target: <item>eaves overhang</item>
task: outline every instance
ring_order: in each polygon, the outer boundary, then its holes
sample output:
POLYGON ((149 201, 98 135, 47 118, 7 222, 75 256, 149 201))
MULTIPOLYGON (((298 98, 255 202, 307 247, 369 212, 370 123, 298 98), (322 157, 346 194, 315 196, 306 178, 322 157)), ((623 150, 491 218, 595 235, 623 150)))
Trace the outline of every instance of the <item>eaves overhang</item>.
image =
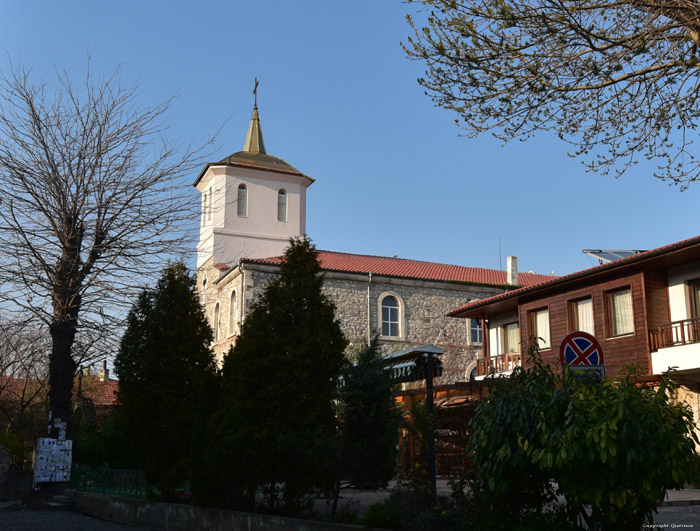
POLYGON ((700 235, 692 238, 671 244, 557 278, 534 286, 526 287, 469 303, 449 311, 447 315, 451 317, 468 318, 479 318, 509 310, 517 309, 519 303, 522 298, 534 295, 544 295, 550 292, 559 291, 581 282, 588 283, 602 277, 607 277, 645 267, 669 267, 693 261, 700 260, 700 235))
POLYGON ((270 172, 287 175, 299 177, 305 182, 305 187, 310 185, 316 180, 311 177, 306 175, 290 166, 289 169, 282 167, 275 168, 271 165, 263 165, 251 163, 246 163, 238 161, 227 161, 225 158, 223 161, 206 163, 204 167, 192 185, 196 187, 210 168, 215 167, 237 167, 254 170, 270 172))

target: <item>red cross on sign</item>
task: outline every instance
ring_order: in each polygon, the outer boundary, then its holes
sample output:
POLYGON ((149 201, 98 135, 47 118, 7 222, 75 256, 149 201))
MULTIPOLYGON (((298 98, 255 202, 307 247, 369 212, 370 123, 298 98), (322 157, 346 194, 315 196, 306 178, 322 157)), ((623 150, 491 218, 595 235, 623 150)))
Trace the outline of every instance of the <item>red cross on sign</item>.
POLYGON ((586 365, 604 365, 604 357, 602 348, 599 342, 593 335, 580 331, 576 331, 567 335, 562 341, 560 347, 560 360, 563 365, 577 366, 586 365))

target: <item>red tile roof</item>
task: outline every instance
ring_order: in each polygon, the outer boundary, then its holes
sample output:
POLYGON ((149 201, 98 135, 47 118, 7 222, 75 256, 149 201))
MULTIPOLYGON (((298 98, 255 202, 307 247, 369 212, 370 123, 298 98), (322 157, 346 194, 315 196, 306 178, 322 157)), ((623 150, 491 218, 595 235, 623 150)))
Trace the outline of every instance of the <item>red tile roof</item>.
MULTIPOLYGON (((36 393, 34 400, 43 400, 48 391, 48 387, 47 383, 32 379, 24 379, 4 376, 0 376, 0 400, 6 400, 13 401, 22 398, 26 400, 36 393)), ((108 380, 104 381, 95 376, 84 376, 82 380, 82 391, 84 396, 93 400, 95 406, 113 406, 117 404, 117 400, 118 380, 108 380)), ((73 389, 74 394, 76 394, 79 386, 79 377, 75 378, 73 389)))
MULTIPOLYGON (((483 268, 451 265, 398 258, 394 258, 327 251, 318 251, 319 262, 323 270, 330 271, 360 273, 405 278, 493 285, 507 285, 507 275, 506 271, 483 268)), ((520 286, 533 286, 553 279, 557 277, 532 273, 518 273, 518 279, 520 286)), ((270 258, 258 259, 244 259, 243 262, 254 263, 281 264, 283 257, 279 256, 270 258)))
POLYGON ((106 380, 99 379, 101 378, 89 376, 83 378, 83 392, 84 396, 91 398, 96 406, 113 406, 117 405, 117 401, 118 381, 110 379, 106 380))

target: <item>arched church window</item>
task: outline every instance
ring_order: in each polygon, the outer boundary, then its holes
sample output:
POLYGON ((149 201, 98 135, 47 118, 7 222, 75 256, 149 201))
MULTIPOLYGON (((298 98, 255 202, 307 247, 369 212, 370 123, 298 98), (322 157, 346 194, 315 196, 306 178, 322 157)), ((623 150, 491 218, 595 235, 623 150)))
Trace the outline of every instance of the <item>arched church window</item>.
POLYGON ((245 184, 240 184, 238 190, 237 213, 238 217, 247 217, 248 212, 247 197, 247 188, 245 184))
POLYGON ((229 335, 234 335, 235 331, 236 322, 237 306, 236 308, 237 302, 236 292, 233 290, 230 296, 229 313, 229 326, 228 324, 229 331, 229 335))
POLYGON ((397 299, 393 296, 387 296, 382 299, 381 308, 382 312, 382 336, 389 337, 398 337, 400 333, 399 328, 399 304, 397 299))
POLYGON ((287 222, 287 192, 283 189, 278 190, 278 198, 277 217, 278 221, 283 222, 287 222))
POLYGON ((218 301, 215 306, 214 313, 214 318, 213 322, 214 328, 214 338, 215 342, 219 342, 220 319, 220 305, 218 301))

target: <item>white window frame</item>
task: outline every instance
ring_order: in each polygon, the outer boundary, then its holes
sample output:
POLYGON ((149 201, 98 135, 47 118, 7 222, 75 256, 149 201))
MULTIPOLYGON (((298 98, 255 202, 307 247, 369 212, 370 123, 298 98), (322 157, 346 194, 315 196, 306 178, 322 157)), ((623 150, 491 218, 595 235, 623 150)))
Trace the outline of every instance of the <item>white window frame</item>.
POLYGON ((476 319, 469 318, 467 321, 467 325, 468 345, 483 345, 483 340, 484 332, 481 319, 476 319), (473 335, 476 329, 474 325, 476 323, 478 326, 479 334, 482 340, 474 340, 473 335))
POLYGON ((378 324, 381 338, 389 340, 403 340, 405 336, 404 315, 404 308, 405 308, 403 300, 396 292, 383 292, 378 299, 378 324), (398 305, 397 310, 398 315, 397 318, 398 335, 384 335, 384 329, 383 308, 384 300, 389 297, 391 297, 395 299, 398 305))

